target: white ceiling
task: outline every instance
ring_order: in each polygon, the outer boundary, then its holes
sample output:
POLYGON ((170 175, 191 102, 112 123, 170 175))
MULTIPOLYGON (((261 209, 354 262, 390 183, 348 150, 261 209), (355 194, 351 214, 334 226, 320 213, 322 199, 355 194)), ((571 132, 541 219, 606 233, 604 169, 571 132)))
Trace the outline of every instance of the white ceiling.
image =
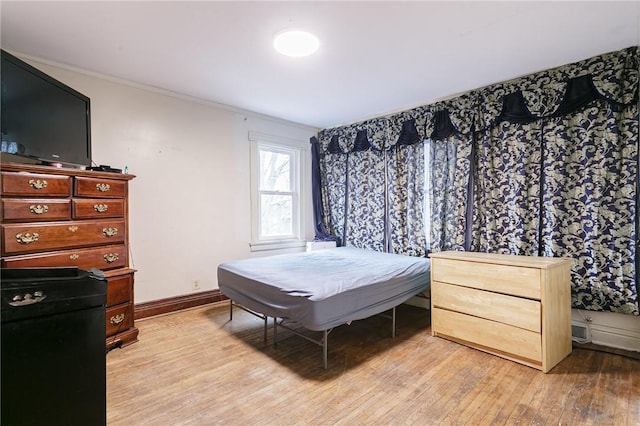
POLYGON ((640 1, 533 2, 437 1, 336 2, 332 1, 260 2, 108 1, 37 2, 1 0, 1 45, 10 51, 194 97, 321 128, 343 124, 426 104, 475 88, 612 51, 640 44, 640 1), (313 31, 321 41, 320 51, 310 58, 283 58, 271 48, 272 35, 289 26, 313 31))

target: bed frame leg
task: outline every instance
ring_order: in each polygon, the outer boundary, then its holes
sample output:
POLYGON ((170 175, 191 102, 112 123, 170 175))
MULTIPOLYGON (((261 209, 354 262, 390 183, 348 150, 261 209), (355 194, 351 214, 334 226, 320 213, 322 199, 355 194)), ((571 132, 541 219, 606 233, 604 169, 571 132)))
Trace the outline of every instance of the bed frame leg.
POLYGON ((323 334, 323 367, 325 370, 328 369, 328 331, 324 329, 323 334))
POLYGON ((274 328, 273 326, 274 334, 273 338, 274 340, 274 346, 278 345, 277 344, 277 328, 278 326, 277 321, 277 317, 275 317, 273 318, 274 322, 274 328))
POLYGON ((264 334, 263 339, 266 344, 267 341, 267 337, 268 323, 268 319, 269 317, 265 315, 264 320, 264 334))
POLYGON ((392 312, 392 338, 395 338, 396 326, 396 307, 393 307, 392 312))
MULTIPOLYGON (((268 319, 269 317, 265 314, 261 314, 251 310, 247 308, 242 305, 236 305, 241 309, 257 317, 263 319, 264 323, 264 327, 263 338, 264 342, 266 343, 268 339, 268 319)), ((233 320, 233 308, 234 304, 233 300, 229 299, 229 315, 230 321, 233 320)), ((274 318, 274 323, 275 325, 276 318, 274 318)))

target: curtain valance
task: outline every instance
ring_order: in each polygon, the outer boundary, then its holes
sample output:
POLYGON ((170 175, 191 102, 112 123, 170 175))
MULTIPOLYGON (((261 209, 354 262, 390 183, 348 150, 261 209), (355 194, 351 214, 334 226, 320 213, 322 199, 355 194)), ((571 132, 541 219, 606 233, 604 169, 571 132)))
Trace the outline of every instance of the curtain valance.
POLYGON ((639 72, 638 57, 639 48, 636 46, 512 80, 472 91, 452 99, 349 125, 321 130, 318 136, 321 154, 330 153, 335 154, 370 150, 377 151, 390 150, 397 146, 414 144, 426 139, 443 140, 455 134, 468 134, 473 131, 491 128, 503 121, 526 123, 541 119, 559 117, 569 114, 598 99, 608 102, 616 110, 638 101, 639 72))

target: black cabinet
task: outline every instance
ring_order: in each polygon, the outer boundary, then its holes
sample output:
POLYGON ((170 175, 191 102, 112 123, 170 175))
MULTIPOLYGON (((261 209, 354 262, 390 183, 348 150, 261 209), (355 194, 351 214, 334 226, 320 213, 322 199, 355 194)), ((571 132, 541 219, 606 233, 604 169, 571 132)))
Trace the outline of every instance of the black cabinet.
POLYGON ((105 336, 106 281, 99 271, 91 272, 72 268, 3 269, 0 288, 1 298, 1 415, 0 422, 3 426, 24 425, 106 425, 106 383, 105 336))

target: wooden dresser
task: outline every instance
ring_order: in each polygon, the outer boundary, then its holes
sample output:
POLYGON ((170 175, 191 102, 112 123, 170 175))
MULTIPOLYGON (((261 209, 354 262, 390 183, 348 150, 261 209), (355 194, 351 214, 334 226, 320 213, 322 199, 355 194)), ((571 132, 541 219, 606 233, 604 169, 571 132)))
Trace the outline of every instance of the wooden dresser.
POLYGON ((128 234, 128 182, 136 176, 132 175, 7 163, 2 163, 0 189, 2 206, 1 264, 3 268, 74 266, 83 269, 98 268, 104 271, 108 281, 106 321, 107 347, 124 346, 137 341, 138 331, 134 323, 134 269, 130 269, 128 234))
POLYGON ((452 251, 431 254, 431 276, 432 334, 506 358, 547 372, 572 352, 571 331, 570 271, 572 259, 505 255, 452 251))

